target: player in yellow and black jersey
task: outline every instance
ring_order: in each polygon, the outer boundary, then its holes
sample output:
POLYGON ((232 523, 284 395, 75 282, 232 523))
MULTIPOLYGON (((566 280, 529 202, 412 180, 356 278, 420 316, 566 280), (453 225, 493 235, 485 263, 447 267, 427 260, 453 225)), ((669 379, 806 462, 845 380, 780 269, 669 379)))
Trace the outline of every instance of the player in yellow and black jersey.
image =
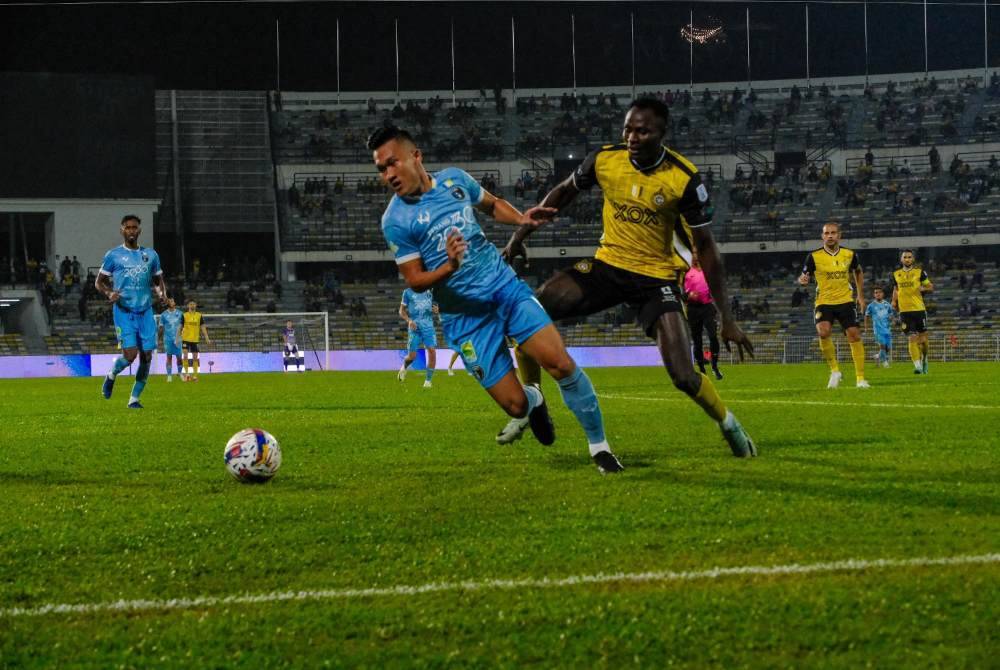
POLYGON ((197 311, 196 301, 192 300, 187 303, 187 310, 183 315, 183 324, 181 333, 182 345, 185 353, 184 370, 181 381, 197 381, 200 364, 199 355, 199 348, 200 336, 204 336, 207 343, 211 344, 201 313, 197 311))
POLYGON ((899 312, 902 330, 908 336, 908 349, 915 367, 914 374, 927 374, 928 370, 927 362, 929 350, 929 345, 926 327, 926 309, 924 304, 923 295, 933 291, 933 285, 923 270, 913 264, 915 259, 912 250, 906 249, 901 254, 901 267, 893 272, 892 277, 893 292, 891 301, 893 308, 899 312))
POLYGON ((822 231, 823 247, 812 252, 806 258, 798 283, 804 286, 814 277, 818 286, 815 302, 815 320, 821 353, 832 369, 827 388, 837 388, 842 377, 837 359, 835 347, 831 339, 833 322, 837 322, 843 329, 849 344, 855 367, 857 388, 870 388, 864 376, 864 348, 859 328, 858 315, 866 312, 863 289, 863 273, 857 256, 853 250, 840 246, 840 232, 839 223, 831 222, 824 225, 822 231))
MULTIPOLYGON (((588 155, 576 171, 546 195, 541 205, 562 211, 580 192, 599 185, 603 192, 603 233, 594 258, 580 261, 571 268, 557 273, 538 290, 537 297, 553 320, 581 317, 625 303, 637 310, 639 325, 656 343, 674 385, 692 398, 719 426, 734 455, 741 457, 756 455, 754 442, 727 408, 709 378, 694 368, 680 285, 696 250, 722 317, 721 335, 728 349, 735 342, 740 358, 753 352, 751 343, 735 322, 726 299, 725 276, 721 258, 710 229, 712 210, 709 194, 693 163, 663 144, 670 111, 659 99, 641 98, 630 103, 624 122, 621 144, 605 146, 588 155)), ((534 228, 520 227, 503 252, 507 259, 525 254, 523 241, 534 228)), ((524 383, 536 383, 539 377, 536 363, 531 370, 522 370, 524 383)))

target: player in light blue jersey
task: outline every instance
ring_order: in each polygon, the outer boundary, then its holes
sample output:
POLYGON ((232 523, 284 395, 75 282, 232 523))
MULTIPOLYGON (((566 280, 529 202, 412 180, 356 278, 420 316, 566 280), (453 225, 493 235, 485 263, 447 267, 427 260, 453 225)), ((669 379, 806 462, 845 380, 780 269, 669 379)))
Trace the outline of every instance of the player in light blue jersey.
POLYGON ((487 240, 476 218, 477 209, 501 223, 536 226, 554 214, 551 208, 535 207, 522 214, 508 202, 485 191, 471 176, 456 168, 448 168, 432 176, 423 168, 422 155, 409 133, 392 126, 377 129, 367 141, 382 181, 396 192, 382 218, 382 230, 407 286, 419 294, 433 288, 446 340, 458 348, 464 363, 499 406, 512 417, 528 417, 532 431, 541 444, 551 444, 556 437, 540 388, 519 384, 505 339, 512 336, 557 382, 567 405, 581 424, 588 439, 590 453, 601 472, 616 472, 623 469, 607 443, 600 407, 591 382, 570 357, 558 331, 530 289, 503 260, 495 246, 487 240))
POLYGON ((432 290, 419 293, 408 288, 403 291, 399 312, 400 317, 407 323, 408 333, 407 354, 397 375, 400 382, 405 380, 407 369, 414 361, 420 348, 424 348, 426 353, 426 373, 423 388, 432 388, 432 378, 435 370, 437 341, 434 323, 434 315, 439 311, 433 300, 432 290))
POLYGON ((178 369, 180 372, 182 363, 181 342, 181 327, 183 323, 183 313, 176 309, 176 302, 171 296, 167 301, 168 308, 159 315, 159 330, 163 343, 163 349, 166 356, 166 364, 167 382, 172 382, 172 359, 176 359, 178 369))
POLYGON ((874 331, 875 340, 879 346, 878 359, 880 366, 888 368, 890 364, 892 340, 891 333, 891 323, 895 313, 890 302, 884 300, 885 295, 884 288, 876 285, 873 292, 875 300, 867 305, 864 316, 866 328, 870 318, 874 331))
POLYGON ((136 215, 125 215, 120 226, 124 244, 107 252, 95 282, 95 288, 112 302, 116 335, 123 354, 116 359, 103 383, 102 392, 106 400, 111 398, 116 376, 139 356, 140 360, 128 406, 132 409, 142 409, 139 399, 148 378, 153 353, 156 346, 157 330, 152 307, 152 291, 156 293, 159 303, 166 298, 166 288, 158 255, 154 250, 138 246, 138 240, 141 230, 141 221, 136 215))

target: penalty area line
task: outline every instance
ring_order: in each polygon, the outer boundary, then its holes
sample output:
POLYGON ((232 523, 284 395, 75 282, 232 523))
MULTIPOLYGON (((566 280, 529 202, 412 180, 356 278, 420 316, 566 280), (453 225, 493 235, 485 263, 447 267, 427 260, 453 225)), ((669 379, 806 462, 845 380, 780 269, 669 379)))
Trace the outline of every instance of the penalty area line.
MULTIPOLYGON (((901 403, 866 402, 860 403, 835 403, 824 401, 774 399, 745 398, 733 398, 733 402, 737 404, 744 403, 816 406, 846 408, 886 408, 919 409, 989 410, 1000 411, 1000 406, 978 405, 907 404, 901 403)), ((599 393, 598 398, 621 400, 646 401, 675 402, 690 403, 689 399, 685 397, 667 397, 639 396, 599 393)))
POLYGON ((0 607, 0 618, 34 617, 52 614, 80 614, 183 610, 253 604, 312 601, 343 600, 382 597, 403 597, 434 593, 565 588, 586 585, 598 585, 620 583, 667 583, 717 580, 729 577, 771 577, 833 573, 848 573, 899 568, 1000 564, 1000 552, 987 554, 893 559, 851 559, 828 562, 766 566, 717 567, 705 570, 683 571, 662 571, 581 575, 556 578, 493 579, 474 581, 444 582, 383 587, 291 591, 223 596, 209 596, 160 600, 125 600, 72 604, 49 604, 32 607, 0 607))

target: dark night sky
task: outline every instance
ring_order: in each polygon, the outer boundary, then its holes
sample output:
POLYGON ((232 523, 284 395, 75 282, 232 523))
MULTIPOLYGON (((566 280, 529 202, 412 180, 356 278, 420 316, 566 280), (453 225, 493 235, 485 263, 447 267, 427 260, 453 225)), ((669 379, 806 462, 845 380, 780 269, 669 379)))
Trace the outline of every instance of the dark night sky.
MULTIPOLYGON (((340 22, 341 90, 392 90, 396 85, 393 20, 400 20, 400 86, 403 90, 451 88, 450 25, 454 22, 457 87, 511 87, 511 17, 517 26, 517 87, 568 87, 572 85, 571 14, 576 20, 577 81, 581 87, 631 83, 630 12, 635 14, 637 82, 645 84, 687 81, 689 74, 688 45, 678 35, 693 8, 696 26, 713 19, 723 22, 728 36, 725 43, 694 49, 695 81, 733 80, 746 78, 746 5, 736 3, 418 2, 396 3, 335 2, 252 4, 192 2, 181 4, 81 6, 0 6, 0 67, 6 71, 90 72, 153 75, 158 88, 207 88, 262 89, 275 87, 275 19, 281 24, 281 83, 284 90, 337 90, 335 25, 340 22)), ((756 79, 805 77, 805 3, 777 1, 750 5, 752 78, 756 79)), ((862 4, 810 4, 810 61, 813 78, 865 73, 862 4)), ((923 70, 923 6, 872 2, 868 11, 870 73, 923 70)), ((931 5, 928 10, 930 69, 974 68, 983 66, 983 6, 931 5)), ((991 66, 1000 66, 1000 5, 989 6, 991 66)))

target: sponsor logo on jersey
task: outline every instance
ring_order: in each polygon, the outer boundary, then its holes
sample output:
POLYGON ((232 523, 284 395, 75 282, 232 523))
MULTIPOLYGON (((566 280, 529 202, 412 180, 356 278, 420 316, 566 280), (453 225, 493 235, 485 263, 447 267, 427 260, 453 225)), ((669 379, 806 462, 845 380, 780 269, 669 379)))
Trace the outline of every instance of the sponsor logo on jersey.
POLYGON ((624 204, 620 204, 613 201, 609 201, 615 211, 613 218, 619 221, 650 226, 657 226, 656 212, 647 208, 634 205, 624 204))

